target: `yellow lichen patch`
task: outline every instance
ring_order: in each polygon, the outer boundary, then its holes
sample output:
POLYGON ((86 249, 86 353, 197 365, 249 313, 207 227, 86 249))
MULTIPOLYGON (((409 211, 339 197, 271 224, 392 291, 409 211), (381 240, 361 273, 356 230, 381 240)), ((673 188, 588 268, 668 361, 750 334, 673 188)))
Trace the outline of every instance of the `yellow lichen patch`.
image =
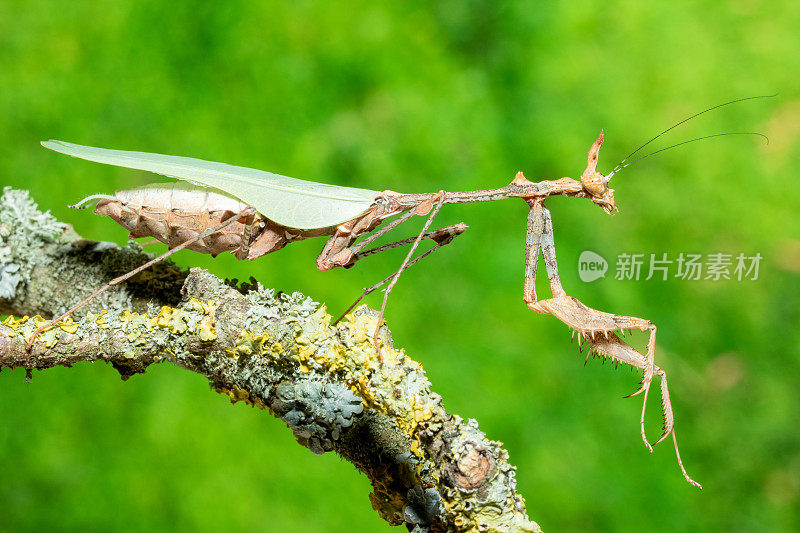
POLYGON ((27 315, 23 315, 20 319, 15 319, 13 315, 10 315, 4 319, 2 323, 12 328, 13 329, 17 329, 21 325, 27 322, 31 318, 27 315))
POLYGON ((18 330, 27 323, 30 319, 29 315, 25 315, 19 319, 15 319, 12 314, 7 317, 1 322, 12 329, 8 334, 10 338, 17 335, 16 330, 18 330))
POLYGON ((58 327, 63 331, 72 334, 76 333, 78 329, 78 323, 73 322, 69 316, 68 318, 58 323, 58 327))
POLYGON ((416 434, 417 429, 420 423, 432 419, 434 415, 431 407, 424 402, 420 402, 415 395, 410 401, 411 409, 403 412, 394 414, 398 428, 412 439, 411 451, 420 458, 424 457, 418 445, 416 434))
POLYGON ((202 312, 203 316, 195 327, 198 335, 202 341, 210 341, 216 339, 217 335, 215 327, 214 313, 217 307, 217 302, 212 300, 206 301, 202 301, 192 298, 187 304, 190 309, 194 311, 202 312))
POLYGON ((134 322, 139 322, 143 316, 139 314, 126 309, 122 313, 119 319, 124 324, 128 324, 134 322))
POLYGON ((198 325, 198 335, 202 341, 209 341, 213 340, 217 338, 216 331, 213 325, 213 320, 210 321, 204 318, 198 325))
POLYGON ((327 307, 323 303, 311 316, 313 323, 319 323, 321 327, 321 330, 327 330, 329 327, 331 322, 332 316, 327 313, 327 307))
POLYGON ((399 353, 399 358, 403 360, 403 363, 408 369, 420 372, 424 372, 423 365, 419 362, 415 360, 411 359, 405 357, 405 352, 402 348, 399 353))
POLYGON ((270 336, 266 333, 255 336, 247 330, 241 330, 234 349, 226 351, 238 360, 241 355, 249 356, 255 353, 264 354, 270 353, 271 351, 267 344, 270 336))
POLYGON ((335 373, 344 369, 344 362, 346 359, 346 350, 341 344, 335 343, 331 347, 322 357, 330 361, 327 366, 330 372, 335 373))
POLYGON ((411 404, 414 415, 414 419, 418 424, 430 420, 433 416, 433 412, 431 408, 430 404, 423 402, 419 402, 417 396, 411 397, 411 404))
POLYGON ((361 397, 366 408, 377 408, 377 402, 373 393, 373 389, 370 385, 369 380, 366 375, 360 375, 354 383, 350 384, 349 387, 356 395, 361 397))
POLYGON ((214 300, 202 301, 195 298, 191 298, 186 304, 185 306, 187 310, 201 312, 206 315, 210 315, 213 314, 217 307, 217 302, 214 300))
POLYGON ((413 436, 417 426, 417 423, 413 415, 413 411, 408 411, 401 413, 393 413, 395 418, 396 423, 399 429, 403 432, 410 437, 413 436))
POLYGON ((331 351, 330 349, 328 352, 315 355, 314 360, 319 364, 330 371, 330 367, 332 362, 329 355, 331 351))
MULTIPOLYGON (((350 314, 346 315, 348 321, 345 325, 351 338, 373 361, 369 361, 371 367, 373 362, 379 366, 381 363, 394 365, 400 362, 404 357, 403 353, 381 343, 380 354, 381 356, 379 360, 374 344, 374 334, 378 325, 378 320, 374 317, 366 313, 361 314, 356 316, 355 312, 350 314)), ((361 308, 366 306, 361 306, 356 311, 361 308)))
POLYGON ((250 396, 249 392, 238 387, 237 385, 233 384, 230 388, 224 387, 219 387, 219 386, 215 388, 216 392, 228 395, 231 401, 231 403, 235 403, 239 401, 244 401, 250 405, 254 403, 250 400, 250 396))
MULTIPOLYGON (((346 326, 350 335, 357 344, 361 344, 367 342, 371 343, 373 335, 378 325, 377 319, 365 313, 356 316, 354 312, 345 316, 347 320, 346 326)), ((360 306, 357 310, 362 308, 360 306)))
POLYGON ((430 408, 422 403, 417 402, 417 398, 413 397, 410 401, 410 410, 403 409, 403 413, 395 413, 396 421, 398 428, 411 438, 415 437, 416 430, 420 422, 425 420, 429 420, 433 415, 430 408))
POLYGON ((149 319, 146 324, 149 330, 151 330, 159 325, 159 321, 163 319, 163 314, 164 316, 165 311, 170 309, 169 307, 163 306, 157 315, 149 319))
POLYGON ((108 329, 108 325, 105 320, 105 316, 108 312, 106 310, 102 310, 97 316, 95 320, 96 325, 100 326, 104 329, 108 329))
POLYGON ((51 348, 55 346, 58 342, 59 336, 53 328, 48 329, 44 330, 37 336, 37 342, 43 342, 47 348, 51 348))
POLYGON ((259 409, 266 410, 273 414, 274 414, 270 407, 257 395, 252 395, 247 391, 234 384, 230 388, 226 387, 218 386, 215 389, 216 392, 227 395, 230 399, 231 403, 235 403, 242 401, 251 406, 259 409))
MULTIPOLYGON (((416 456, 420 458, 424 458, 423 454, 416 439, 413 439, 409 448, 411 452, 412 453, 416 456)), ((420 464, 419 466, 421 470, 421 467, 424 465, 420 464)), ((416 473, 419 474, 419 472, 416 473)))
POLYGON ((301 372, 306 373, 310 372, 310 368, 307 364, 311 357, 315 352, 315 347, 312 345, 308 345, 298 344, 298 348, 296 356, 293 357, 299 364, 299 368, 301 372))
MULTIPOLYGON (((51 325, 43 329, 36 337, 36 341, 44 344, 48 348, 54 347, 58 342, 59 334, 54 330, 55 326, 51 325)), ((24 316, 22 320, 26 323, 32 320, 34 329, 37 329, 50 322, 39 315, 36 315, 31 318, 24 316)))
POLYGON ((188 325, 183 315, 180 310, 166 306, 162 306, 159 312, 151 321, 153 327, 160 327, 168 329, 174 333, 185 333, 188 329, 188 325))
POLYGON ((321 305, 310 317, 306 324, 313 329, 305 331, 311 343, 329 337, 332 333, 330 326, 333 317, 329 314, 327 312, 325 305, 321 305))

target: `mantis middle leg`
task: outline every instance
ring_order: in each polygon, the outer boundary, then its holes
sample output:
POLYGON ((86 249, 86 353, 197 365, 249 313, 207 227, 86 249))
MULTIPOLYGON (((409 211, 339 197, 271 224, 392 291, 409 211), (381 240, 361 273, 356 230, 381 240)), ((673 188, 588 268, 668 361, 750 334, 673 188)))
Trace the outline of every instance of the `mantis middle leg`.
MULTIPOLYGON (((422 253, 408 262, 404 269, 409 268, 442 247, 452 242, 457 236, 466 231, 467 227, 464 223, 459 223, 454 225, 441 228, 424 234, 423 237, 434 241, 435 245, 422 253)), ((354 254, 348 267, 352 265, 357 260, 366 256, 414 242, 417 237, 412 237, 387 244, 361 252, 354 254)), ((335 325, 358 304, 362 299, 394 278, 397 273, 397 270, 382 280, 365 289, 362 293, 334 322, 335 325)))

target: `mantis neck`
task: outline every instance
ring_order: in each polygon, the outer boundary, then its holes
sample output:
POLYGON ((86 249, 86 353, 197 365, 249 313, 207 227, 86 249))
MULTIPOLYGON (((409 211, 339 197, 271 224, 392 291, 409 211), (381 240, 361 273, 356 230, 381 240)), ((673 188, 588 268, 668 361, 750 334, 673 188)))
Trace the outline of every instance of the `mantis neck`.
MULTIPOLYGON (((538 198, 544 199, 552 195, 561 195, 573 197, 590 197, 583 189, 580 182, 570 178, 563 178, 556 180, 547 180, 539 182, 532 182, 518 176, 508 185, 502 188, 470 191, 445 192, 444 204, 485 202, 511 198, 533 199, 538 198)), ((434 197, 437 193, 404 194, 387 191, 386 196, 399 204, 402 208, 412 208, 421 203, 434 197)))

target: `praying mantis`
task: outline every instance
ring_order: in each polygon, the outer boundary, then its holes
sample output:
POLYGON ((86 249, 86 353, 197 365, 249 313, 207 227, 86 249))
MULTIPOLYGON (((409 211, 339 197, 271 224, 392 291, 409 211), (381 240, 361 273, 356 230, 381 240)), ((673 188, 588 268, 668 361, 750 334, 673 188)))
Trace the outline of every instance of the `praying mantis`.
MULTIPOLYGON (((130 231, 132 238, 150 236, 170 246, 168 251, 137 268, 113 280, 58 317, 36 330, 27 345, 32 348, 38 333, 66 318, 99 294, 184 248, 214 255, 228 251, 241 260, 251 260, 280 249, 290 242, 323 235, 329 237, 316 262, 319 270, 353 266, 361 258, 396 247, 411 245, 400 267, 388 277, 365 290, 347 312, 366 295, 387 283, 377 324, 380 328, 389 295, 404 270, 453 240, 468 228, 462 223, 428 231, 433 220, 444 204, 470 203, 519 198, 528 204, 523 301, 531 311, 551 315, 565 323, 580 342, 587 341, 590 354, 628 365, 643 372, 641 386, 629 396, 644 395, 639 427, 644 444, 652 453, 653 447, 646 436, 644 421, 649 390, 655 376, 659 376, 664 427, 656 445, 671 435, 677 460, 684 478, 692 485, 702 488, 687 472, 680 457, 666 375, 655 362, 656 325, 645 319, 607 313, 590 308, 565 292, 560 281, 556 257, 551 213, 543 205, 551 195, 587 199, 610 215, 618 211, 609 181, 618 171, 643 158, 686 142, 658 150, 628 163, 629 158, 664 133, 693 118, 718 107, 758 97, 749 97, 717 105, 682 121, 654 136, 604 176, 597 169, 603 131, 590 147, 585 169, 578 180, 567 177, 531 183, 520 171, 506 187, 485 190, 407 194, 389 190, 379 191, 321 184, 242 167, 184 157, 96 148, 57 141, 42 142, 46 148, 79 158, 112 165, 148 171, 183 180, 172 184, 155 184, 133 189, 89 196, 72 207, 80 208, 95 202, 95 213, 109 216, 130 231), (414 216, 428 216, 420 232, 415 236, 367 249, 368 245, 414 216), (541 299, 534 290, 538 256, 542 255, 552 297, 541 299), (644 355, 617 336, 633 330, 647 331, 649 338, 644 355), (424 238, 434 242, 432 247, 414 258, 414 253, 424 238), (396 217, 381 228, 382 221, 396 217)), ((377 327, 373 341, 380 355, 377 327)), ((738 132, 700 137, 687 142, 738 132)))

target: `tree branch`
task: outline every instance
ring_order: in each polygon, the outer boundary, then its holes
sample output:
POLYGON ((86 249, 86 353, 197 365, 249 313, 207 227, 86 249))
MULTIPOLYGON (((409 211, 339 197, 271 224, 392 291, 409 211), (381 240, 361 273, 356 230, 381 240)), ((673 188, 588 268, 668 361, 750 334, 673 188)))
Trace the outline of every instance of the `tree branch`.
MULTIPOLYGON (((167 361, 205 376, 218 392, 268 411, 285 421, 299 443, 318 455, 333 450, 368 476, 374 489, 370 497, 373 508, 391 525, 405 524, 415 531, 540 531, 538 525, 527 518, 523 498, 515 491, 515 470, 498 442, 487 440, 475 421, 448 414, 439 395, 433 393, 421 365, 394 348, 387 328, 380 329, 382 363, 371 341, 377 324, 376 312, 363 306, 334 327, 324 307, 299 293, 288 295, 252 283, 235 287, 198 268, 186 273, 167 261, 108 291, 87 306, 79 322, 63 321, 40 335, 30 352, 24 345, 43 318, 9 317, 0 325, 0 368, 44 369, 84 361, 103 361, 112 364, 124 379, 144 372, 150 364, 167 361)), ((144 262, 151 257, 134 244, 123 247, 81 239, 70 227, 37 210, 26 191, 5 189, 0 201, 0 313, 54 316, 109 280, 144 262)))

